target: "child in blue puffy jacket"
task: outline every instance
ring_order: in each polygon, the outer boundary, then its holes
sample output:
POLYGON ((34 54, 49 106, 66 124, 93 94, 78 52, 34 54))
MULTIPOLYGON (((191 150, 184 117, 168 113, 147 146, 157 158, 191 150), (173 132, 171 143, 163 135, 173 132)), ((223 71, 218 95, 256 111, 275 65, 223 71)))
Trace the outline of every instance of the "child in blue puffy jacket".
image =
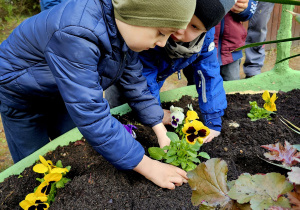
MULTIPOLYGON (((220 72, 220 68, 217 57, 217 52, 214 43, 214 27, 235 4, 235 0, 197 0, 196 9, 193 17, 188 25, 186 30, 179 30, 171 35, 165 47, 158 46, 153 49, 141 52, 139 56, 143 64, 143 74, 147 80, 148 87, 151 93, 160 101, 159 93, 160 89, 167 78, 175 72, 178 72, 178 77, 181 78, 180 70, 186 68, 190 71, 195 82, 197 91, 199 95, 199 105, 205 125, 210 129, 210 135, 203 140, 208 143, 215 137, 219 135, 222 127, 222 122, 221 118, 227 105, 226 96, 223 86, 223 81, 220 72)), ((115 97, 119 91, 117 85, 111 87, 105 92, 105 96, 108 100, 112 107, 120 105, 119 99, 115 97)), ((163 122, 166 124, 170 122, 170 112, 164 109, 164 118, 163 122)))
POLYGON ((138 58, 138 52, 157 46, 164 46, 169 36, 177 30, 186 28, 194 12, 196 0, 85 0, 67 0, 22 22, 0 46, 0 111, 8 145, 14 161, 17 162, 40 148, 55 138, 76 126, 93 148, 116 167, 120 169, 132 169, 140 173, 160 187, 172 189, 187 182, 186 172, 174 166, 151 159, 145 155, 143 147, 130 134, 117 119, 110 115, 110 108, 107 102, 103 97, 103 91, 117 81, 141 122, 152 127, 157 136, 159 144, 163 147, 170 141, 166 134, 166 129, 162 123, 163 112, 157 100, 152 96, 147 87, 146 79, 142 75, 142 65, 138 58))

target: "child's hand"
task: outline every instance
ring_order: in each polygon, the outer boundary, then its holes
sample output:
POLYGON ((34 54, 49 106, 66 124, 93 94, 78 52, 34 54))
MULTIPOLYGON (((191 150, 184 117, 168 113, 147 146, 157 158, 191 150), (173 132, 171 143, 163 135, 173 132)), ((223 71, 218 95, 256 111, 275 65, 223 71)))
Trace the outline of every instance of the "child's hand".
POLYGON ((171 111, 166 109, 163 109, 164 113, 164 115, 162 123, 165 125, 171 125, 171 111))
POLYGON ((212 141, 214 137, 216 137, 220 135, 220 132, 218 131, 216 131, 212 129, 210 129, 210 134, 202 141, 205 143, 211 142, 212 141))
POLYGON ((170 140, 166 134, 167 132, 167 130, 163 124, 164 123, 159 123, 161 124, 158 124, 152 127, 152 128, 156 135, 158 139, 159 146, 162 148, 165 146, 171 145, 170 144, 170 140))
POLYGON ((184 183, 187 183, 188 178, 187 177, 187 173, 183 170, 177 167, 154 160, 144 155, 143 159, 142 160, 133 170, 145 176, 146 178, 162 188, 175 189, 175 186, 180 186, 184 183))
POLYGON ((239 13, 243 12, 248 6, 248 4, 249 0, 237 0, 237 1, 233 7, 232 6, 231 11, 238 14, 239 13))

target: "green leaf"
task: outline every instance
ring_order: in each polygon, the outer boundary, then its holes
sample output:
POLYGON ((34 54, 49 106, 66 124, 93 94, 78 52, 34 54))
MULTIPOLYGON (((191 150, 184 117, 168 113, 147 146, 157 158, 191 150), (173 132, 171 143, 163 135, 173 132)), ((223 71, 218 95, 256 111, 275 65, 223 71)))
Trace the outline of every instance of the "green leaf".
POLYGON ((167 156, 170 157, 177 154, 177 151, 175 150, 170 150, 167 152, 167 156))
POLYGON ((165 161, 166 163, 170 163, 176 160, 178 158, 175 156, 171 156, 173 157, 168 157, 165 161))
POLYGON ((189 156, 193 157, 197 157, 197 153, 196 152, 186 151, 189 156))
POLYGON ((300 128, 295 125, 283 117, 279 115, 279 117, 280 121, 290 129, 299 134, 300 134, 300 128))
POLYGON ((20 174, 18 177, 19 180, 19 178, 23 178, 22 174, 21 176, 20 174))
POLYGON ((187 172, 188 178, 189 178, 188 182, 192 190, 192 197, 191 199, 194 206, 198 206, 204 201, 211 206, 215 207, 219 206, 222 207, 226 205, 231 199, 227 195, 228 190, 227 189, 227 182, 226 184, 228 168, 226 162, 218 158, 213 158, 207 161, 200 164, 193 170, 187 172))
POLYGON ((64 188, 66 183, 72 180, 65 177, 62 178, 62 179, 57 182, 56 183, 56 187, 59 188, 64 188))
POLYGON ((167 132, 167 136, 169 137, 171 141, 176 141, 174 142, 179 141, 179 138, 177 134, 173 132, 167 132))
POLYGON ((201 162, 198 158, 194 157, 191 157, 188 159, 196 163, 201 163, 201 162))
POLYGON ((197 155, 202 157, 204 158, 209 159, 210 159, 210 156, 205 152, 201 152, 197 155))
POLYGON ((165 146, 161 149, 164 150, 168 150, 169 148, 169 146, 165 146))
POLYGON ((65 167, 69 172, 71 170, 71 166, 67 166, 65 167))
POLYGON ((185 163, 187 162, 181 162, 181 168, 184 170, 185 169, 187 164, 185 163))
POLYGON ((293 189, 293 185, 286 180, 285 176, 278 173, 270 173, 263 175, 259 174, 251 176, 250 174, 246 173, 240 176, 235 182, 234 186, 229 190, 228 194, 230 198, 237 200, 237 202, 241 204, 250 202, 252 209, 262 210, 267 209, 271 206, 275 206, 290 207, 285 205, 290 203, 285 201, 286 200, 278 197, 289 192, 293 189))
POLYGON ((178 151, 177 154, 178 157, 180 157, 184 156, 185 152, 183 151, 178 151))
MULTIPOLYGON (((282 42, 293 41, 300 40, 300 37, 291 37, 293 38, 288 38, 284 39, 276 40, 261 42, 254 43, 245 45, 241 47, 234 50, 235 51, 237 51, 242 50, 247 48, 252 47, 260 46, 266 44, 280 43, 282 42)), ((300 5, 300 0, 299 3, 300 5)))
POLYGON ((298 55, 294 55, 283 59, 276 62, 275 64, 276 64, 280 63, 286 60, 292 59, 292 58, 300 56, 300 54, 296 54, 298 55))
POLYGON ((180 164, 181 163, 177 160, 174 161, 169 164, 176 166, 179 166, 180 164))
POLYGON ((61 160, 58 160, 56 163, 56 167, 63 168, 63 166, 61 160))
POLYGON ((289 209, 291 208, 290 204, 288 199, 284 197, 279 197, 277 201, 273 201, 272 199, 264 200, 263 201, 259 199, 253 199, 250 203, 251 209, 260 210, 270 209, 269 208, 269 207, 274 206, 281 207, 289 209))
POLYGON ((249 113, 246 115, 250 118, 253 118, 255 116, 253 114, 249 113))
POLYGON ((195 151, 196 151, 196 152, 200 150, 201 146, 201 145, 198 141, 193 145, 189 144, 189 146, 190 150, 195 151))
POLYGON ((262 158, 258 155, 257 155, 259 158, 271 164, 285 169, 290 170, 291 170, 291 167, 286 165, 278 164, 274 163, 270 161, 268 161, 262 158))
POLYGON ((159 160, 164 159, 162 158, 166 155, 165 154, 164 150, 158 147, 150 147, 148 150, 148 151, 150 155, 150 157, 152 157, 154 159, 159 160))
POLYGON ((42 183, 43 181, 44 183, 44 178, 36 178, 36 180, 42 183))
POLYGON ((188 172, 193 170, 198 166, 194 164, 193 164, 189 164, 184 170, 188 172))

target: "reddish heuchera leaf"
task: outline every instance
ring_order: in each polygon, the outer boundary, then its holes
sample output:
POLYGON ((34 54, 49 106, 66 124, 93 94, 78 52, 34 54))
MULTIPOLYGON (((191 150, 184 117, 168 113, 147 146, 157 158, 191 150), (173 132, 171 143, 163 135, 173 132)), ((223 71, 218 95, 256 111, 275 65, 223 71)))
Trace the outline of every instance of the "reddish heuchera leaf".
POLYGON ((265 145, 260 146, 262 147, 271 151, 272 152, 266 153, 264 153, 264 156, 269 159, 272 160, 280 161, 284 164, 283 165, 291 166, 296 165, 299 161, 300 156, 300 152, 297 152, 297 149, 292 146, 289 142, 285 141, 285 145, 284 147, 281 143, 265 145))
POLYGON ((292 206, 292 209, 299 210, 300 208, 300 185, 296 185, 296 186, 293 192, 290 192, 286 195, 288 195, 288 198, 292 206))

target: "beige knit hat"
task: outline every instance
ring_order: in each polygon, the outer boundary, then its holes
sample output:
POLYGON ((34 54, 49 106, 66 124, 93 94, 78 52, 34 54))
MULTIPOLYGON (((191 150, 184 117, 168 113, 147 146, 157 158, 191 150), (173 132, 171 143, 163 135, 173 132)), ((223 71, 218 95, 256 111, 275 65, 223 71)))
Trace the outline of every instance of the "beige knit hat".
POLYGON ((112 0, 113 5, 114 9, 115 18, 119 20, 128 24, 133 25, 151 27, 161 27, 174 28, 185 29, 190 21, 194 13, 196 4, 196 0, 112 0))

